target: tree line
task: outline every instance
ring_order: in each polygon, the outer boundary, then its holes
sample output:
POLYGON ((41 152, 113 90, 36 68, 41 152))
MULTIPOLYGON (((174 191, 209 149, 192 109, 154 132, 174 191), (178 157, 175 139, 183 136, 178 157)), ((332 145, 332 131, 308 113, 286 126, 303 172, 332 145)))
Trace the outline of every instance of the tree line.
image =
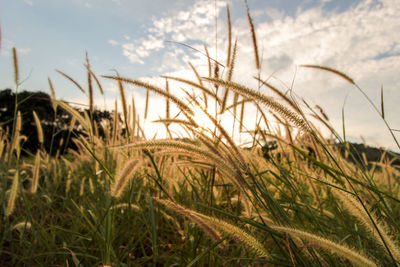
MULTIPOLYGON (((8 135, 12 134, 14 122, 16 118, 17 110, 20 112, 22 125, 20 134, 24 135, 26 138, 22 145, 22 150, 24 154, 33 154, 39 149, 43 149, 53 156, 57 153, 63 154, 69 149, 77 149, 71 138, 77 135, 84 133, 80 131, 78 121, 71 125, 73 121, 71 115, 59 106, 54 110, 51 98, 47 93, 39 92, 24 91, 16 93, 10 89, 5 89, 0 92, 0 131, 8 135), (34 110, 41 123, 44 139, 43 144, 38 143, 38 133, 33 114, 34 110)), ((100 122, 104 120, 112 121, 111 113, 108 111, 94 110, 90 116, 94 125, 97 125, 100 136, 104 137, 104 131, 100 122)), ((85 109, 79 109, 75 108, 82 115, 85 109)))

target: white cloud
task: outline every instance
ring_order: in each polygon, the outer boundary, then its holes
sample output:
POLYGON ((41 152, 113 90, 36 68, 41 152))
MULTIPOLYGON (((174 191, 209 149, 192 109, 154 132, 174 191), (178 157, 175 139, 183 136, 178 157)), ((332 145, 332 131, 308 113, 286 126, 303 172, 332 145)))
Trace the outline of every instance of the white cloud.
POLYGON ((31 0, 24 0, 24 2, 30 6, 33 6, 33 1, 31 0))
MULTIPOLYGON (((380 84, 384 84, 387 113, 399 114, 400 108, 395 102, 399 95, 395 91, 397 84, 395 77, 399 76, 400 62, 400 19, 396 14, 400 14, 400 7, 392 0, 384 0, 377 3, 370 1, 365 1, 352 8, 340 13, 324 11, 318 7, 305 10, 299 10, 294 17, 283 16, 272 21, 260 21, 256 27, 260 53, 264 55, 262 76, 267 77, 274 72, 278 71, 275 75, 278 79, 271 80, 273 84, 284 90, 290 86, 294 74, 295 64, 318 64, 332 67, 342 71, 352 77, 379 106, 380 84)), ((337 76, 316 70, 299 69, 296 78, 294 89, 297 94, 311 102, 323 106, 332 119, 332 123, 339 129, 341 124, 341 109, 344 98, 349 93, 349 98, 346 107, 346 120, 348 135, 359 137, 361 133, 368 139, 374 142, 378 140, 382 146, 393 146, 393 142, 373 109, 356 89, 337 76), (380 125, 378 130, 374 129, 368 130, 373 125, 380 125)), ((235 21, 235 31, 240 43, 236 73, 247 73, 254 74, 254 57, 247 19, 243 18, 235 21)), ((394 128, 400 126, 400 121, 396 116, 386 116, 394 128)), ((241 77, 235 77, 242 82, 247 81, 241 77)))
MULTIPOLYGON (((260 55, 263 55, 262 76, 267 77, 276 71, 271 82, 283 91, 289 87, 294 76, 296 64, 317 64, 333 67, 351 76, 377 104, 379 101, 379 84, 384 83, 387 113, 399 114, 400 108, 395 101, 398 97, 396 77, 399 76, 400 60, 400 7, 395 0, 370 1, 366 0, 341 12, 326 11, 319 6, 305 10, 299 9, 293 17, 275 9, 260 10, 256 27, 260 55)), ((149 27, 147 37, 123 45, 123 53, 132 62, 143 64, 145 59, 151 56, 153 52, 166 48, 158 71, 180 71, 187 68, 186 61, 190 61, 196 65, 202 73, 207 73, 206 58, 199 53, 189 50, 180 51, 177 45, 165 45, 164 40, 182 42, 201 50, 204 44, 208 46, 211 56, 215 58, 215 25, 214 2, 200 0, 195 3, 192 7, 163 18, 153 18, 153 27, 149 27)), ((379 125, 379 117, 355 89, 337 76, 320 71, 300 68, 297 72, 294 88, 295 93, 304 98, 313 105, 320 104, 330 116, 335 127, 341 127, 341 109, 345 96, 349 93, 349 99, 346 106, 346 122, 349 135, 358 137, 362 133, 373 141, 379 141, 381 145, 392 146, 393 142, 388 139, 383 127, 368 131, 372 125, 379 125), (366 116, 363 120, 361 115, 366 116)), ((236 68, 234 72, 234 79, 239 82, 255 85, 251 78, 256 72, 251 38, 247 18, 243 17, 238 19, 233 18, 234 38, 238 38, 238 51, 236 68)), ((223 19, 219 19, 218 32, 218 61, 225 63, 226 27, 223 19)), ((393 115, 386 115, 393 128, 400 128, 400 119, 393 115)), ((224 14, 225 2, 217 1, 217 14, 224 14)))
POLYGON ((163 40, 159 39, 158 39, 154 36, 150 34, 149 33, 147 40, 144 40, 142 43, 142 47, 146 48, 148 50, 154 50, 158 51, 160 49, 164 48, 164 44, 163 40))
POLYGON ((119 87, 118 89, 117 83, 113 82, 106 82, 103 87, 104 87, 104 91, 107 92, 114 93, 118 93, 119 91, 119 87))
POLYGON ((111 39, 107 41, 109 42, 108 43, 113 46, 115 46, 119 45, 119 42, 116 41, 112 39, 111 39))
POLYGON ((10 56, 12 48, 15 47, 18 55, 25 55, 30 53, 31 52, 31 48, 29 47, 25 47, 16 45, 15 42, 12 41, 8 39, 3 39, 0 41, 2 41, 0 53, 0 55, 5 56, 10 56))
POLYGON ((126 43, 122 45, 123 49, 129 51, 133 51, 135 47, 134 46, 132 43, 126 43))
MULTIPOLYGON (((162 18, 153 18, 153 26, 148 29, 148 35, 144 38, 140 38, 124 45, 132 44, 136 50, 130 50, 126 48, 130 46, 123 46, 123 54, 133 63, 139 63, 143 64, 145 58, 149 57, 154 52, 165 48, 165 41, 168 40, 179 42, 192 41, 199 41, 207 43, 214 38, 210 33, 215 28, 215 13, 209 11, 214 9, 214 2, 200 0, 187 10, 178 12, 171 16, 167 16, 162 18)), ((222 1, 217 1, 217 8, 216 12, 218 15, 220 11, 226 4, 222 1)))
POLYGON ((160 66, 158 66, 157 71, 162 72, 167 71, 171 69, 175 70, 183 68, 182 67, 182 63, 180 59, 179 58, 183 56, 184 53, 182 49, 177 49, 173 51, 169 51, 163 54, 162 60, 160 66))
POLYGON ((21 55, 25 54, 29 54, 31 52, 31 48, 27 47, 20 47, 22 48, 17 48, 18 55, 19 54, 23 54, 21 55))
POLYGON ((121 1, 122 0, 112 0, 112 2, 113 2, 120 6, 122 4, 121 1))
POLYGON ((131 43, 126 43, 122 45, 123 53, 123 55, 127 57, 130 61, 130 62, 135 63, 144 64, 144 62, 140 57, 137 52, 135 46, 131 43))

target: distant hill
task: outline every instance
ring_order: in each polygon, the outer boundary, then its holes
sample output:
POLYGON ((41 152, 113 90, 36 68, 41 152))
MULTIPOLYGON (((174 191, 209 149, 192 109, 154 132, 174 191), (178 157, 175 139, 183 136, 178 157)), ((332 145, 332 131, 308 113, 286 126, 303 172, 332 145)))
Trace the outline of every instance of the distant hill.
MULTIPOLYGON (((366 158, 369 163, 375 162, 379 162, 383 159, 384 161, 391 162, 391 165, 396 166, 400 166, 400 154, 390 151, 385 150, 381 148, 372 147, 367 145, 355 143, 349 143, 349 151, 354 157, 347 157, 348 160, 354 163, 363 161, 363 155, 364 153, 366 158)), ((346 148, 342 144, 338 144, 339 150, 344 157, 346 148)))
MULTIPOLYGON (((368 163, 369 163, 367 167, 371 168, 373 163, 377 163, 383 160, 383 162, 389 162, 393 166, 400 166, 400 154, 395 152, 362 144, 348 142, 347 144, 341 144, 337 143, 333 146, 336 146, 343 157, 346 157, 347 160, 354 163, 364 163, 363 155, 365 155, 368 163)), ((265 158, 268 159, 269 157, 269 152, 277 149, 279 144, 275 141, 270 141, 262 147, 262 150, 265 158)), ((310 156, 311 155, 315 154, 311 148, 307 147, 310 156)))

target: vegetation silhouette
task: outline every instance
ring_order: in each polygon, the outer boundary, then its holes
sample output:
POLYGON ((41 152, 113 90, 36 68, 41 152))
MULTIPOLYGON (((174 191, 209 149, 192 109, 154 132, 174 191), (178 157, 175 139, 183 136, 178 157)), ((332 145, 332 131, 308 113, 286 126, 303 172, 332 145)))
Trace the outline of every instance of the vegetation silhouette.
MULTIPOLYGON (((75 126, 71 126, 72 120, 72 115, 60 107, 58 107, 54 110, 50 96, 46 93, 38 91, 39 92, 24 91, 15 93, 10 89, 5 89, 0 92, 0 127, 10 136, 14 121, 16 99, 17 97, 17 108, 21 113, 22 121, 21 134, 27 138, 23 143, 22 148, 24 154, 33 154, 43 146, 47 153, 54 155, 58 152, 60 154, 66 153, 68 149, 77 149, 76 145, 71 141, 71 137, 84 134, 80 131, 79 123, 75 122, 75 126), (43 144, 38 143, 38 133, 33 114, 34 110, 41 122, 44 138, 43 144)), ((99 136, 104 137, 104 130, 100 122, 104 120, 112 121, 111 112, 96 110, 91 115, 92 123, 98 127, 99 136)), ((84 110, 76 109, 79 113, 83 114, 84 110)))

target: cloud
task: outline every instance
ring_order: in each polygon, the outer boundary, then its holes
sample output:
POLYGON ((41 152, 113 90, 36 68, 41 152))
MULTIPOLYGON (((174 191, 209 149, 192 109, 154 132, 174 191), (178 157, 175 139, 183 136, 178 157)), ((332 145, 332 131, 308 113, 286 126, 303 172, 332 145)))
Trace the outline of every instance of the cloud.
POLYGON ((33 1, 31 0, 24 0, 24 2, 30 6, 33 6, 33 1))
POLYGON ((31 48, 27 47, 19 47, 21 48, 16 48, 18 53, 19 54, 23 54, 21 55, 28 54, 31 52, 31 48))
MULTIPOLYGON (((323 65, 335 68, 351 76, 372 99, 379 106, 379 98, 380 86, 383 82, 385 88, 387 113, 398 114, 400 110, 394 99, 398 99, 398 95, 395 91, 397 84, 395 77, 399 76, 400 62, 400 19, 396 14, 400 13, 400 8, 394 1, 388 0, 380 1, 364 1, 342 12, 325 11, 321 6, 298 11, 294 16, 275 16, 274 20, 259 20, 256 29, 260 53, 264 56, 262 76, 267 77, 275 72, 274 77, 271 82, 279 88, 286 91, 290 87, 295 74, 296 65, 303 64, 314 64, 323 65), (386 27, 381 26, 377 21, 382 21, 386 27)), ((374 142, 378 140, 381 145, 394 148, 393 142, 381 122, 378 114, 373 112, 373 108, 357 89, 353 87, 337 76, 320 71, 301 68, 297 70, 294 88, 295 93, 312 103, 322 105, 330 117, 335 127, 341 129, 341 109, 345 96, 350 95, 345 108, 347 131, 350 136, 359 137, 361 133, 368 139, 374 142), (366 130, 371 129, 371 125, 380 125, 378 130, 366 130)), ((234 22, 236 34, 240 43, 236 73, 254 73, 254 59, 247 19, 241 18, 234 22)), ((400 121, 396 116, 386 117, 392 126, 396 127, 400 126, 400 121)), ((240 82, 247 82, 236 77, 240 82)))
MULTIPOLYGON (((148 28, 146 37, 137 39, 131 42, 122 44, 123 54, 133 63, 138 63, 143 64, 145 58, 149 57, 152 53, 160 50, 166 48, 165 41, 169 40, 177 42, 195 41, 205 43, 207 43, 214 38, 210 33, 214 29, 215 19, 215 13, 209 11, 214 9, 214 2, 202 0, 200 1, 196 1, 194 5, 187 10, 177 12, 173 15, 160 18, 152 18, 152 26, 148 28), (130 45, 134 46, 136 50, 132 50, 130 45)), ((225 2, 221 1, 217 1, 216 4, 217 8, 216 13, 218 15, 222 7, 225 7, 225 2)))
POLYGON ((119 6, 122 4, 121 1, 122 0, 110 0, 119 6))
POLYGON ((15 44, 16 43, 8 39, 2 39, 2 46, 0 51, 0 55, 5 56, 10 56, 12 48, 15 47, 18 55, 25 55, 30 53, 31 52, 31 48, 29 47, 19 46, 15 44))
POLYGON ((133 44, 131 43, 127 43, 122 45, 123 51, 123 55, 127 57, 130 61, 130 62, 135 63, 144 64, 144 62, 135 50, 134 48, 135 48, 133 44))
MULTIPOLYGON (((263 55, 261 77, 273 76, 270 82, 285 92, 290 87, 294 78, 294 93, 306 99, 312 106, 318 104, 323 107, 330 117, 335 128, 341 126, 341 110, 345 96, 349 95, 346 107, 346 120, 348 135, 357 137, 362 133, 385 146, 392 146, 393 142, 388 139, 383 127, 378 131, 366 130, 380 123, 378 114, 372 112, 373 109, 356 89, 337 76, 320 71, 300 68, 296 69, 296 65, 305 64, 317 64, 336 68, 351 76, 375 102, 379 103, 380 83, 384 84, 386 100, 385 104, 389 113, 399 114, 400 108, 394 100, 398 98, 396 77, 400 68, 400 7, 395 0, 386 0, 374 1, 366 0, 339 12, 324 9, 324 4, 305 9, 299 9, 292 17, 277 9, 258 10, 256 30, 260 55, 263 55)), ((166 45, 165 40, 170 40, 187 44, 199 50, 203 50, 203 44, 209 48, 211 56, 224 64, 227 41, 226 25, 224 18, 219 19, 217 44, 215 38, 215 21, 214 2, 200 0, 187 9, 159 18, 152 18, 152 26, 147 29, 147 36, 134 41, 122 44, 123 54, 133 63, 144 64, 146 58, 150 57, 156 52, 162 50, 163 56, 162 61, 157 70, 179 73, 187 67, 187 61, 191 61, 202 73, 207 74, 207 59, 201 54, 174 44, 166 45)), ((252 76, 256 74, 253 47, 247 17, 232 18, 234 38, 238 39, 238 52, 234 80, 255 86, 252 76)), ((400 119, 393 115, 386 115, 393 128, 400 128, 400 119)), ((216 14, 223 18, 225 4, 218 0, 216 14)))
POLYGON ((107 41, 110 45, 115 46, 119 45, 119 42, 116 41, 112 39, 111 39, 107 41))
POLYGON ((113 82, 106 82, 103 87, 105 92, 109 92, 114 94, 119 92, 119 87, 118 89, 117 83, 113 82))

